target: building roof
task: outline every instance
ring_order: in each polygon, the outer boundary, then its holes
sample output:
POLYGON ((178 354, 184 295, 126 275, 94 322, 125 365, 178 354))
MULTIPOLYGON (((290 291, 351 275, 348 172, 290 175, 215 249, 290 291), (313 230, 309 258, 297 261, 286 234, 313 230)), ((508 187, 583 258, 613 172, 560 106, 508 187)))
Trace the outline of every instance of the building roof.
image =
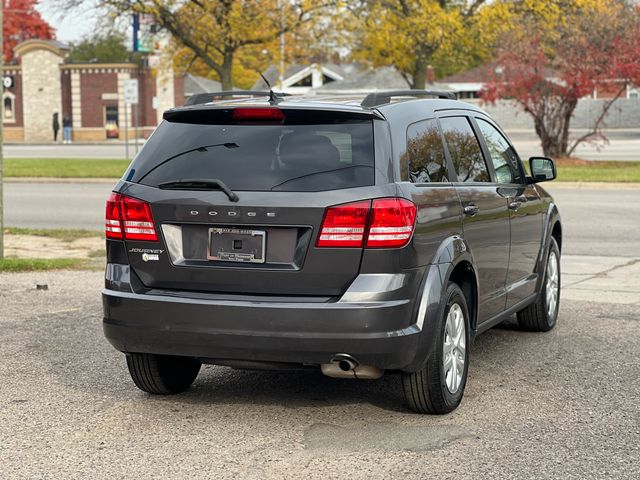
POLYGON ((382 67, 375 69, 367 69, 356 72, 343 80, 328 83, 313 90, 319 93, 340 92, 362 92, 383 89, 396 89, 400 88, 407 89, 408 87, 407 83, 397 70, 392 67, 382 67))
MULTIPOLYGON (((284 74, 284 90, 292 92, 291 83, 306 77, 306 70, 310 76, 313 69, 320 69, 323 73, 332 78, 332 81, 325 81, 322 85, 310 86, 304 92, 308 94, 327 95, 361 95, 377 91, 392 90, 409 90, 409 85, 401 73, 394 66, 388 66, 376 68, 369 68, 357 63, 349 63, 347 64, 315 64, 305 65, 295 64, 288 67, 284 74)), ((273 87, 277 87, 279 74, 276 66, 271 65, 263 74, 273 87)), ((443 90, 451 89, 445 82, 439 82, 426 85, 428 89, 443 90)), ((252 90, 264 90, 268 88, 266 84, 261 78, 253 85, 252 90)))
POLYGON ((61 57, 65 56, 70 46, 56 40, 31 39, 20 43, 14 49, 15 52, 19 57, 33 50, 48 50, 61 57))
MULTIPOLYGON (((350 75, 359 68, 357 64, 346 64, 324 63, 319 64, 292 64, 286 68, 283 77, 285 81, 290 78, 299 75, 305 70, 309 70, 309 75, 314 65, 327 72, 331 75, 344 78, 350 75)), ((262 74, 274 88, 279 82, 279 70, 277 66, 271 64, 262 74)), ((256 81, 252 87, 253 90, 263 90, 268 88, 264 80, 261 78, 256 81)))
MULTIPOLYGON (((439 80, 439 82, 446 84, 464 83, 467 84, 482 84, 487 83, 492 80, 494 75, 500 71, 501 67, 497 62, 491 62, 459 73, 448 76, 439 80)), ((551 78, 555 77, 554 71, 550 69, 546 69, 544 73, 546 78, 551 78)))
POLYGON ((185 98, 196 94, 214 92, 222 91, 222 86, 220 82, 200 76, 193 75, 189 73, 185 75, 184 82, 184 92, 185 98))

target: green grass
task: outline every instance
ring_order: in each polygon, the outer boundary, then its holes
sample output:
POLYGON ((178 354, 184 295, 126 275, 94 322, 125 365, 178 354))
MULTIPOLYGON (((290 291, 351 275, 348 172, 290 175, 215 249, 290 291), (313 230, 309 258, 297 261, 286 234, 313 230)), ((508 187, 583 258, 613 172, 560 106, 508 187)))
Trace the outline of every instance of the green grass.
POLYGON ((558 172, 558 176, 557 181, 588 182, 640 182, 640 162, 623 162, 593 161, 586 165, 563 165, 560 163, 557 168, 558 172))
POLYGON ((29 235, 46 237, 59 239, 68 242, 81 238, 101 237, 105 234, 101 231, 82 229, 39 229, 15 227, 7 227, 5 230, 5 234, 20 235, 29 235))
POLYGON ((63 269, 72 269, 81 268, 85 263, 84 259, 67 258, 41 259, 37 258, 6 258, 0 260, 0 272, 14 272, 37 271, 63 269))
POLYGON ((130 162, 126 160, 104 159, 90 159, 40 158, 9 158, 4 161, 4 177, 45 177, 68 178, 120 178, 128 166, 130 162))

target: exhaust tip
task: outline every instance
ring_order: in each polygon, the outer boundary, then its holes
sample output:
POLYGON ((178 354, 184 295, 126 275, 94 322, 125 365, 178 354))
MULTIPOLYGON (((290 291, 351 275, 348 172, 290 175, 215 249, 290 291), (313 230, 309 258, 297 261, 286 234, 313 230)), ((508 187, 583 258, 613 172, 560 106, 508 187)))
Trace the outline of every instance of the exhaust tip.
POLYGON ((338 362, 338 365, 341 370, 345 372, 347 372, 353 369, 354 367, 354 365, 350 362, 347 360, 343 359, 338 362))
POLYGON ((382 369, 372 366, 364 365, 360 365, 358 361, 349 354, 342 353, 334 356, 329 364, 321 364, 321 370, 324 375, 335 378, 370 379, 378 379, 385 373, 382 369))

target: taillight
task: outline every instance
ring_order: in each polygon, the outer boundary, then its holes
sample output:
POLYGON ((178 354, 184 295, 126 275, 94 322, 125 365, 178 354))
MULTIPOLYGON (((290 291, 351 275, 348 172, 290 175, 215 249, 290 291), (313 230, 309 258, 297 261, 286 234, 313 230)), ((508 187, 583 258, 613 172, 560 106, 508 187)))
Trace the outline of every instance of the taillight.
POLYGON ((154 223, 150 207, 148 203, 130 197, 122 196, 122 217, 124 229, 125 239, 136 240, 140 240, 157 241, 157 236, 155 230, 154 223))
POLYGON ((106 215, 106 234, 107 238, 135 240, 157 241, 157 237, 151 210, 149 204, 143 201, 122 195, 112 193, 107 200, 106 215))
POLYGON ((377 199, 373 201, 371 224, 368 233, 366 245, 367 248, 383 248, 404 247, 409 241, 413 233, 416 215, 416 205, 406 199, 398 198, 385 198, 383 199, 377 199))
POLYGON ((369 200, 359 202, 330 207, 326 211, 317 244, 318 247, 362 247, 371 203, 369 200))
POLYGON ((364 201, 334 206, 327 209, 317 242, 317 247, 358 248, 398 248, 407 245, 413 234, 417 210, 415 204, 408 200, 400 198, 384 198, 371 201, 364 201))
POLYGON ((111 193, 106 203, 106 218, 105 233, 107 238, 119 239, 123 238, 120 209, 120 195, 113 193, 111 193))

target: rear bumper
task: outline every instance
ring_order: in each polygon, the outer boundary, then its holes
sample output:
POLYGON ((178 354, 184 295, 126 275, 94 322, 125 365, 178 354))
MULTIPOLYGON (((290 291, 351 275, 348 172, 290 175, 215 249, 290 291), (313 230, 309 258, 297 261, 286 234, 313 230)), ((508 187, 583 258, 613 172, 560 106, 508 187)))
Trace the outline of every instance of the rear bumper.
POLYGON ((295 302, 190 298, 156 294, 141 294, 104 289, 103 294, 104 319, 103 323, 105 336, 114 347, 121 351, 191 356, 210 359, 243 360, 313 364, 329 363, 336 353, 348 353, 361 363, 385 369, 402 369, 413 362, 419 347, 421 328, 413 323, 415 304, 414 299, 387 299, 376 301, 344 301, 344 297, 339 302, 295 302))

